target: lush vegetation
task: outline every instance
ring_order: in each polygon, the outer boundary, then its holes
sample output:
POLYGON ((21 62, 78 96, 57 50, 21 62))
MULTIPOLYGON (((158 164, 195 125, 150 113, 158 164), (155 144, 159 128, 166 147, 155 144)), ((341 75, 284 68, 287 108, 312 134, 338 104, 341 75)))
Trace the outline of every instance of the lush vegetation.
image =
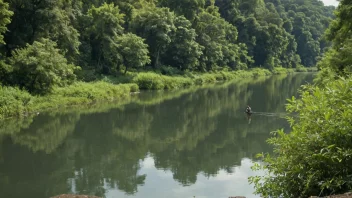
MULTIPOLYGON (((2 33, 0 49, 2 60, 2 75, 14 76, 10 79, 1 79, 2 83, 12 85, 23 85, 18 81, 18 77, 12 70, 17 68, 12 59, 15 55, 29 58, 27 48, 36 49, 36 46, 46 45, 50 42, 57 43, 51 45, 53 51, 51 56, 65 57, 67 64, 80 66, 83 71, 74 73, 81 79, 86 80, 84 73, 88 73, 119 76, 128 70, 138 70, 147 68, 157 70, 167 66, 177 70, 205 72, 225 69, 236 70, 257 67, 263 67, 271 70, 275 68, 294 68, 315 66, 317 60, 329 45, 322 37, 324 31, 327 27, 333 16, 334 7, 327 7, 319 0, 302 0, 298 1, 288 0, 192 0, 183 1, 167 0, 139 0, 135 1, 125 0, 73 0, 67 1, 61 0, 53 2, 48 0, 36 1, 26 1, 0 0, 2 17, 0 33, 2 33)), ((60 70, 65 70, 66 66, 49 62, 27 62, 22 67, 30 65, 40 68, 48 64, 53 64, 60 70)), ((44 58, 39 54, 30 54, 30 57, 39 59, 44 58)), ((58 78, 67 77, 64 73, 60 73, 58 78)), ((38 88, 29 92, 45 91, 38 88)), ((26 78, 27 72, 23 72, 22 77, 26 78)), ((64 86, 59 82, 54 84, 60 86, 64 86)), ((51 72, 44 69, 44 73, 51 72)))
POLYGON ((60 0, 56 1, 46 0, 35 1, 15 0, 0 0, 0 84, 5 87, 1 90, 22 90, 30 93, 33 97, 55 95, 54 90, 61 88, 69 89, 71 84, 82 81, 88 82, 111 78, 120 83, 137 83, 141 89, 168 89, 186 87, 192 85, 231 79, 240 76, 237 71, 260 67, 277 74, 295 71, 306 71, 306 67, 312 67, 330 44, 321 38, 332 17, 333 7, 326 7, 318 0, 302 0, 298 1, 288 0, 277 1, 269 0, 189 0, 185 1, 165 0, 133 0, 60 0), (13 89, 7 87, 19 87, 13 89), (164 74, 169 76, 159 76, 164 74))
MULTIPOLYGON (((15 0, 0 0, 0 85, 5 86, 0 90, 23 90, 25 95, 29 92, 33 97, 52 95, 59 88, 71 88, 71 84, 82 81, 87 82, 111 79, 116 83, 137 83, 141 89, 168 89, 185 87, 196 84, 232 79, 242 75, 239 71, 254 68, 267 69, 276 74, 297 71, 304 71, 313 66, 330 45, 322 36, 333 16, 334 7, 328 7, 318 0, 249 0, 189 0, 185 1, 167 0, 60 0, 56 1, 46 0, 35 1, 15 0)), ((343 24, 335 23, 336 29, 343 24)), ((254 69, 254 75, 261 73, 254 69)))
POLYGON ((318 65, 320 72, 316 81, 316 85, 307 85, 301 91, 300 99, 292 98, 287 105, 287 112, 297 113, 298 117, 288 117, 291 127, 291 132, 287 134, 282 129, 276 132, 274 136, 267 141, 274 146, 274 155, 264 154, 260 155, 264 162, 262 166, 258 164, 252 168, 266 170, 267 174, 263 176, 251 177, 250 181, 256 185, 256 192, 264 197, 294 197, 325 196, 347 192, 352 190, 352 122, 352 50, 352 26, 351 22, 352 14, 352 2, 348 0, 341 0, 336 12, 336 18, 331 24, 326 33, 326 38, 333 43, 332 48, 328 50, 318 65))
POLYGON ((138 91, 138 86, 135 84, 128 84, 114 85, 110 83, 104 82, 86 83, 78 82, 64 88, 57 87, 53 89, 52 93, 42 96, 34 96, 29 93, 28 92, 15 87, 4 87, 0 86, 0 119, 8 117, 17 116, 21 117, 30 114, 39 112, 48 109, 76 105, 84 105, 103 100, 112 101, 117 99, 129 97, 130 93, 138 91))
MULTIPOLYGON (((224 72, 226 71, 212 73, 200 74, 191 74, 185 77, 173 76, 169 76, 158 74, 151 72, 129 73, 126 75, 127 81, 130 81, 134 83, 121 83, 121 78, 106 77, 96 82, 87 83, 83 82, 76 82, 70 85, 63 87, 53 87, 49 94, 34 96, 27 91, 14 87, 0 86, 0 119, 15 116, 22 116, 38 112, 49 109, 61 108, 67 106, 85 105, 96 102, 100 102, 104 100, 109 101, 115 101, 120 99, 127 100, 130 96, 130 92, 137 92, 141 89, 159 90, 170 89, 188 88, 194 85, 198 85, 198 86, 225 80, 232 80, 240 78, 251 78, 261 76, 267 76, 273 74, 268 70, 258 69, 254 69, 250 71, 224 72)), ((286 73, 290 71, 285 70, 286 73)))

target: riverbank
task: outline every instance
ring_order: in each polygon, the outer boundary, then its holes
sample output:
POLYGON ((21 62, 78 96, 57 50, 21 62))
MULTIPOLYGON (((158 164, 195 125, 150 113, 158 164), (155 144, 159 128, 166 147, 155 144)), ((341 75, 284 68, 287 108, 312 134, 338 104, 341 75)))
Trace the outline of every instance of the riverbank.
POLYGON ((26 116, 30 114, 34 114, 51 109, 55 109, 72 106, 85 105, 101 101, 105 101, 109 102, 119 100, 124 100, 130 97, 131 93, 137 92, 140 90, 149 90, 180 89, 214 83, 221 81, 227 81, 244 78, 249 78, 279 74, 293 73, 293 70, 281 69, 277 69, 271 72, 270 70, 256 68, 251 70, 244 71, 244 70, 229 72, 222 71, 218 72, 201 74, 197 73, 193 73, 183 76, 168 76, 150 72, 134 73, 130 73, 122 79, 116 78, 105 78, 95 82, 77 82, 69 86, 61 88, 57 87, 49 94, 41 96, 36 95, 32 95, 26 91, 11 87, 0 87, 0 119, 11 117, 19 117, 26 116))
MULTIPOLYGON (((25 117, 16 117, 0 120, 0 140, 2 135, 9 134, 16 134, 32 125, 35 120, 34 118, 45 114, 45 117, 53 117, 64 115, 74 115, 74 117, 79 117, 94 114, 105 113, 111 111, 111 109, 125 109, 127 104, 134 104, 144 108, 151 106, 158 105, 165 102, 175 100, 190 94, 205 90, 213 92, 224 91, 232 84, 236 84, 236 93, 230 93, 234 94, 242 92, 247 89, 248 84, 260 84, 265 82, 273 77, 276 79, 281 79, 287 75, 279 75, 277 76, 265 76, 254 78, 240 79, 212 84, 208 84, 200 86, 194 86, 184 89, 164 90, 148 92, 144 92, 142 95, 133 93, 129 97, 125 97, 119 100, 109 101, 101 101, 84 105, 67 106, 63 106, 58 109, 50 109, 50 111, 45 111, 39 114, 30 114, 25 117)), ((238 104, 233 102, 226 104, 222 102, 223 108, 238 108, 238 104)), ((50 124, 49 118, 47 118, 46 124, 50 124)), ((51 146, 56 144, 50 143, 51 146)), ((301 76, 305 74, 297 74, 301 76)), ((292 77, 296 75, 289 75, 292 77)), ((237 98, 236 96, 231 98, 237 98)), ((50 126, 54 128, 56 126, 50 126)), ((52 130, 51 133, 55 133, 52 130)))
MULTIPOLYGON (((64 194, 60 195, 53 197, 50 198, 99 198, 99 197, 87 195, 79 195, 67 194, 64 194)), ((338 195, 333 195, 325 197, 309 197, 312 198, 352 198, 352 193, 348 193, 344 194, 338 195)), ((244 196, 236 196, 234 197, 228 197, 231 198, 247 198, 244 196)), ((196 198, 196 196, 193 197, 196 198)))
MULTIPOLYGON (((144 178, 143 172, 153 169, 162 168, 168 170, 168 176, 176 174, 175 163, 182 170, 194 170, 178 178, 169 177, 165 181, 165 176, 153 172, 147 177, 154 177, 156 182, 149 183, 145 180, 145 186, 133 183, 134 196, 138 196, 148 194, 152 197, 161 198, 165 197, 163 192, 144 191, 147 184, 152 189, 157 188, 158 183, 172 183, 172 186, 159 186, 160 189, 174 188, 181 185, 196 186, 205 181, 202 174, 220 172, 207 179, 202 188, 194 192, 188 192, 186 187, 180 197, 190 197, 204 195, 204 188, 225 198, 231 195, 252 195, 253 187, 249 185, 245 177, 240 178, 232 177, 227 181, 219 183, 218 177, 232 174, 221 170, 225 166, 234 169, 242 164, 241 170, 246 170, 246 174, 252 173, 249 168, 257 152, 271 152, 265 141, 270 136, 268 132, 286 126, 283 119, 272 116, 253 116, 251 125, 242 111, 248 102, 254 109, 269 112, 282 112, 286 99, 295 94, 300 86, 312 81, 314 73, 295 73, 290 75, 276 75, 253 78, 246 78, 177 90, 143 91, 139 94, 132 94, 129 98, 111 102, 102 101, 91 105, 75 106, 53 110, 20 119, 13 118, 0 121, 0 144, 5 145, 2 156, 11 156, 4 159, 4 167, 11 167, 4 173, 10 182, 6 183, 2 194, 7 195, 12 193, 17 180, 21 180, 24 187, 15 186, 28 191, 18 191, 17 197, 24 195, 46 197, 73 192, 57 186, 63 186, 72 178, 77 183, 82 183, 80 179, 91 178, 98 180, 115 181, 114 176, 123 173, 131 173, 120 179, 118 183, 125 183, 136 177, 142 182, 144 178), (36 162, 47 162, 45 169, 35 163, 37 170, 20 163, 23 155, 28 159, 36 159, 36 162), (244 184, 238 188, 225 189, 220 187, 235 182, 244 184), (154 159, 169 163, 149 167, 145 167, 145 162, 153 164, 154 159), (20 179, 15 170, 23 172, 35 171, 35 175, 22 174, 20 179), (87 177, 73 176, 77 170, 84 171, 87 177), (46 183, 46 188, 40 191, 32 191, 42 184, 46 183), (189 164, 188 156, 198 159, 189 164), (177 148, 175 155, 169 155, 171 149, 177 148), (231 159, 225 163, 222 159, 231 159), (54 170, 47 174, 47 169, 54 170), (186 178, 196 178, 193 180, 186 180, 186 178), (118 168, 113 164, 121 164, 118 168), (36 183, 31 181, 41 181, 36 183)), ((132 188, 106 188, 98 183, 97 185, 84 187, 81 191, 104 197, 112 196, 106 191, 114 191, 116 196, 126 194, 132 188), (89 191, 89 189, 98 189, 99 191, 89 191)))

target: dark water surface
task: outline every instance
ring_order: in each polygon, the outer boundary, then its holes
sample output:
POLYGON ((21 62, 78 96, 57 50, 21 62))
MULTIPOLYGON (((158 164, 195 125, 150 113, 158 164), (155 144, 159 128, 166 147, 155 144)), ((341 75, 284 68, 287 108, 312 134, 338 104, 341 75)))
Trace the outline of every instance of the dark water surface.
POLYGON ((88 194, 111 198, 129 197, 150 198, 224 198, 232 196, 258 197, 253 194, 253 186, 248 184, 246 177, 261 173, 252 172, 250 168, 257 153, 272 151, 265 141, 273 130, 284 128, 289 132, 289 127, 284 117, 286 99, 293 95, 297 96, 297 90, 301 85, 312 81, 313 75, 308 73, 286 76, 276 76, 265 79, 249 79, 187 90, 163 92, 145 92, 135 96, 125 104, 104 104, 81 110, 67 109, 57 112, 42 113, 35 117, 19 120, 8 120, 0 125, 0 197, 13 198, 44 198, 67 193, 88 194), (250 124, 243 112, 249 102, 253 111, 262 113, 253 115, 250 124))

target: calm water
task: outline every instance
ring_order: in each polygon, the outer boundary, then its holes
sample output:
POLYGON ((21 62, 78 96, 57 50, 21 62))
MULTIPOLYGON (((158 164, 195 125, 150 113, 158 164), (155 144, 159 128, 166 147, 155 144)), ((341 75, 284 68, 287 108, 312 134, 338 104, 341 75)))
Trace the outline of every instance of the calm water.
POLYGON ((147 198, 194 198, 225 198, 232 196, 258 197, 253 194, 253 187, 247 183, 247 177, 258 173, 253 173, 250 168, 258 152, 271 152, 271 147, 265 143, 271 131, 282 128, 289 130, 286 120, 282 118, 285 108, 286 99, 297 94, 297 90, 301 85, 312 81, 312 74, 298 74, 285 77, 277 76, 266 79, 251 79, 188 90, 164 92, 147 92, 136 95, 125 104, 105 104, 79 110, 67 109, 58 112, 42 113, 35 117, 21 120, 8 120, 4 123, 0 123, 0 197, 17 198, 45 198, 66 193, 88 194, 111 198, 130 197, 147 198), (262 113, 253 115, 250 124, 244 114, 244 110, 247 103, 251 105, 253 111, 262 113))

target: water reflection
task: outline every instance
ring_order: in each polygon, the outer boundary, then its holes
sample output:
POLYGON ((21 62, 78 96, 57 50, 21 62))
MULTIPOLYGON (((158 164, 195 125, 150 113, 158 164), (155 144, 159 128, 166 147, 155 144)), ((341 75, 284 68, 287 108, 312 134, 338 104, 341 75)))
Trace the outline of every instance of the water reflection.
POLYGON ((252 189, 247 183, 247 176, 252 173, 249 168, 256 153, 271 151, 270 147, 265 143, 270 131, 288 127, 286 121, 278 116, 253 115, 250 125, 243 110, 248 103, 254 111, 260 112, 283 113, 287 98, 297 94, 297 87, 313 78, 311 74, 301 74, 284 77, 277 76, 266 79, 251 79, 201 88, 167 92, 147 92, 133 99, 127 104, 121 105, 111 104, 114 108, 106 108, 92 107, 88 110, 72 111, 44 114, 24 120, 8 120, 4 123, 0 123, 0 196, 5 197, 47 197, 64 193, 90 194, 105 197, 118 197, 129 195, 139 197, 215 197, 227 197, 237 195, 251 196, 252 189))
MULTIPOLYGON (((217 175, 209 178, 200 172, 197 176, 197 182, 193 185, 186 187, 180 185, 173 179, 172 172, 154 168, 154 161, 152 157, 148 157, 143 162, 143 169, 140 171, 148 175, 146 179, 146 186, 141 187, 136 197, 140 198, 145 197, 162 197, 175 198, 186 197, 193 198, 194 195, 196 198, 213 197, 229 197, 229 195, 240 195, 245 196, 248 198, 254 197, 251 191, 248 191, 248 184, 245 182, 248 176, 252 176, 254 173, 250 170, 251 160, 247 158, 241 159, 241 166, 235 167, 233 169, 233 174, 228 174, 225 170, 220 170, 217 175), (155 190, 155 186, 160 186, 162 183, 162 188, 155 190)), ((123 192, 112 190, 107 193, 107 197, 124 197, 123 192)))

